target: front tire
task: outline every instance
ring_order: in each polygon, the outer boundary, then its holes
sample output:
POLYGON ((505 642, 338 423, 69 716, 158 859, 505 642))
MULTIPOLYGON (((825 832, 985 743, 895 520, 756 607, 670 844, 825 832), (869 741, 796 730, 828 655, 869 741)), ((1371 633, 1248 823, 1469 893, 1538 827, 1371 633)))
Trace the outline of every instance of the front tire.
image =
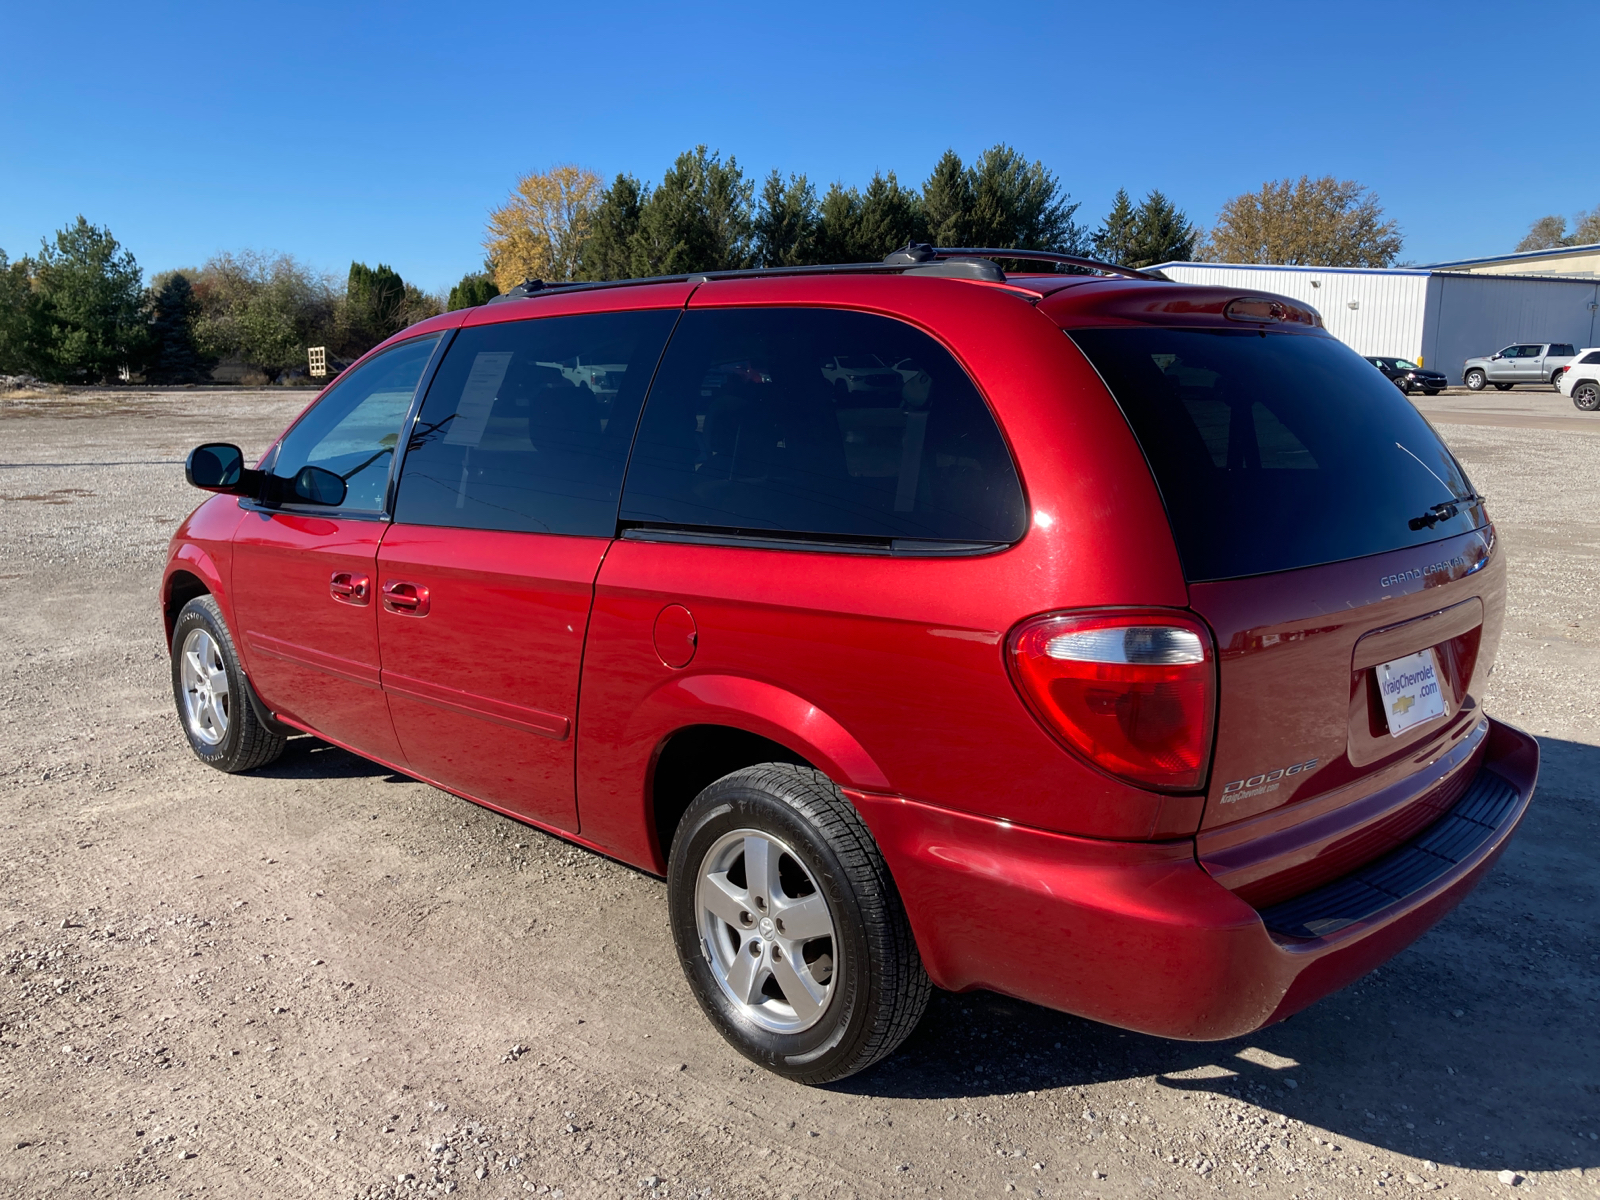
POLYGON ((776 1073, 806 1084, 828 1083, 861 1071, 893 1052, 914 1031, 931 993, 900 897, 873 839, 853 807, 826 776, 810 768, 774 762, 737 771, 708 786, 686 811, 672 843, 668 881, 670 919, 680 961, 697 1000, 720 1033, 742 1054, 776 1073))
POLYGON ((1582 411, 1592 412, 1600 409, 1600 384, 1586 381, 1575 385, 1572 391, 1572 400, 1576 408, 1582 411))
POLYGON ((1488 379, 1482 370, 1474 369, 1468 371, 1464 378, 1465 387, 1473 391, 1482 391, 1488 379))
POLYGON ((240 665, 233 639, 212 596, 204 595, 189 601, 180 612, 172 634, 171 673, 174 696, 180 722, 195 756, 208 765, 230 774, 261 767, 281 756, 287 739, 261 722, 248 695, 249 684, 240 665))

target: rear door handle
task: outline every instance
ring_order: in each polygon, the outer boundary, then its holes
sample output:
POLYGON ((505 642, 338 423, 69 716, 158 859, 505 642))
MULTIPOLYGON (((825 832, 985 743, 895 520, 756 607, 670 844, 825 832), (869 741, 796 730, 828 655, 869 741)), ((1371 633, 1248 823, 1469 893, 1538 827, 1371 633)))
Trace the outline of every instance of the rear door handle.
POLYGON ((426 615, 430 608, 430 592, 426 586, 402 581, 387 581, 382 587, 384 609, 395 614, 420 617, 426 615))
POLYGON ((340 602, 358 606, 365 606, 371 601, 370 577, 349 572, 334 572, 331 577, 329 588, 332 598, 340 602))

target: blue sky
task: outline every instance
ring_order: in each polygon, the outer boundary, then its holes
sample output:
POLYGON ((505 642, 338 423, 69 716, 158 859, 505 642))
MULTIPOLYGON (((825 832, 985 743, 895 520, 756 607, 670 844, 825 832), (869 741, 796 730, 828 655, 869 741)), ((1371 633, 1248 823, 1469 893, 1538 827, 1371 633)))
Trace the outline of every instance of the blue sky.
POLYGON ((221 249, 285 251, 320 269, 343 273, 351 259, 387 263, 428 290, 448 285, 480 263, 483 218, 522 173, 566 161, 655 180, 678 152, 703 141, 759 176, 774 167, 863 185, 880 168, 919 184, 947 146, 967 158, 1001 140, 1046 163, 1096 225, 1120 185, 1137 195, 1158 187, 1204 224, 1227 198, 1275 177, 1330 174, 1368 184, 1403 228, 1405 259, 1423 262, 1508 251, 1536 217, 1600 206, 1591 56, 1573 48, 1600 44, 1600 3, 1229 3, 721 5, 547 5, 524 3, 302 5, 6 4, 0 14, 7 77, 0 87, 0 247, 16 258, 79 213, 112 229, 148 272, 198 263, 221 249))

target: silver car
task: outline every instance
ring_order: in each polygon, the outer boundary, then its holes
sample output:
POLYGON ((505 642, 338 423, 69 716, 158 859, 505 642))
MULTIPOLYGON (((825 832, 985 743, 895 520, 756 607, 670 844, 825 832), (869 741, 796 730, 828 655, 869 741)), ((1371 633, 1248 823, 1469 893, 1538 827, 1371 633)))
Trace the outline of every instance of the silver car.
POLYGON ((1525 343, 1510 345, 1493 355, 1468 359, 1463 365, 1463 381, 1470 390, 1478 391, 1491 384, 1503 392, 1520 383, 1557 385, 1562 370, 1575 356, 1575 346, 1563 343, 1525 343))

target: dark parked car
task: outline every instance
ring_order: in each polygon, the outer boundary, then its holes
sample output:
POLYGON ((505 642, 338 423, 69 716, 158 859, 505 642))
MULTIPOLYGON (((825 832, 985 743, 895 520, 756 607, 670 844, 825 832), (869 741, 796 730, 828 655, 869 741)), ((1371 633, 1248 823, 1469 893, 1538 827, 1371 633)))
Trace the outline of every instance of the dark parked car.
POLYGON ((1404 393, 1408 394, 1414 390, 1421 390, 1427 395, 1435 395, 1448 385, 1448 378, 1441 373, 1425 369, 1407 359, 1381 356, 1368 356, 1367 360, 1375 366, 1404 393))
MULTIPOLYGON (((189 480, 211 494, 174 534, 160 598, 180 725, 199 760, 228 773, 264 766, 305 732, 665 879, 669 923, 689 986, 711 1021, 741 1053, 794 1079, 824 1083, 871 1065, 911 1034, 934 986, 992 990, 1150 1035, 1234 1039, 1304 1008, 1403 951, 1472 890, 1504 849, 1531 801, 1538 744, 1480 707, 1506 608, 1506 562, 1482 498, 1424 417, 1295 300, 1151 278, 999 271, 1017 252, 918 249, 879 264, 552 287, 431 318, 396 335, 342 374, 250 469, 236 446, 209 443, 190 454, 189 480)), ((665 994, 667 982, 621 972, 616 987, 665 994)))

